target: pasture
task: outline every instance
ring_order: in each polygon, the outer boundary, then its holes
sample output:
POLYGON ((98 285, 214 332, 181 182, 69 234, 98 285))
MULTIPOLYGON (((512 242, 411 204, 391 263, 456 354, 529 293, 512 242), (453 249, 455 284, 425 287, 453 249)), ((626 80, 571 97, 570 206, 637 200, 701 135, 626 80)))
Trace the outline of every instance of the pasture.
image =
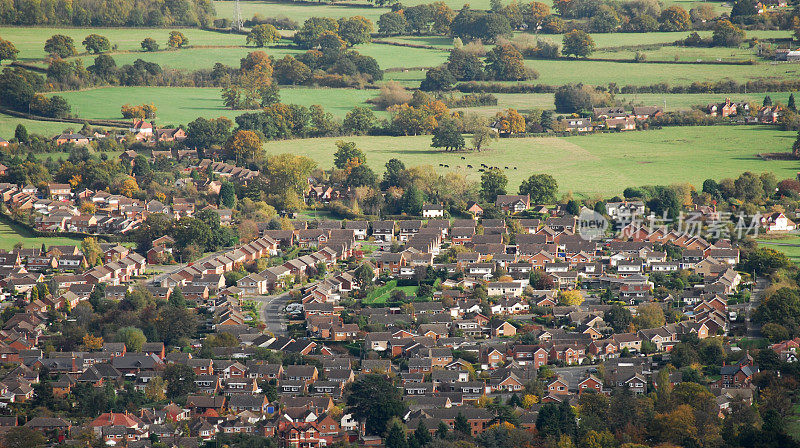
MULTIPOLYGON (((307 19, 311 17, 330 17, 335 18, 357 16, 363 16, 376 22, 381 14, 388 12, 389 8, 376 7, 366 2, 348 2, 348 6, 339 6, 322 3, 283 3, 258 1, 241 1, 242 16, 246 19, 251 19, 255 13, 267 17, 287 17, 296 21, 301 25, 307 19)), ((218 17, 233 19, 234 1, 214 1, 214 6, 218 17)))
MULTIPOLYGON (((72 106, 73 114, 82 118, 97 119, 122 119, 120 109, 123 104, 145 104, 154 103, 158 109, 157 123, 162 126, 169 124, 185 124, 200 116, 207 118, 225 116, 231 119, 248 111, 239 110, 235 111, 224 108, 220 94, 221 89, 215 88, 145 87, 106 87, 79 91, 59 92, 72 106)), ((374 90, 340 89, 295 87, 285 87, 280 89, 281 102, 308 106, 317 104, 340 119, 356 105, 368 106, 365 101, 376 96, 378 92, 374 90)))
MULTIPOLYGON (((193 47, 176 50, 149 52, 134 51, 123 53, 109 53, 114 59, 118 66, 130 64, 139 59, 159 64, 163 68, 169 68, 187 70, 211 69, 217 62, 228 66, 239 67, 241 59, 251 52, 256 51, 263 51, 277 59, 282 58, 286 55, 296 55, 304 50, 281 48, 260 48, 240 46, 241 47, 193 47)), ((95 55, 85 55, 77 57, 82 59, 86 68, 94 64, 95 55)))
POLYGON ((67 128, 73 128, 81 126, 72 123, 62 122, 56 122, 29 120, 10 116, 4 114, 0 114, 0 137, 9 140, 13 138, 16 127, 20 124, 25 126, 29 133, 34 133, 49 136, 63 132, 67 128))
MULTIPOLYGON (((779 102, 784 105, 788 103, 790 92, 768 92, 766 93, 729 94, 711 94, 707 93, 697 94, 616 94, 615 99, 627 106, 639 106, 652 105, 664 107, 666 111, 687 110, 697 105, 704 106, 711 103, 722 102, 727 96, 732 100, 761 104, 765 96, 769 96, 775 102, 779 102)), ((494 106, 486 106, 454 109, 465 113, 474 112, 486 115, 494 115, 498 112, 512 107, 522 113, 528 113, 535 109, 548 110, 554 110, 554 95, 549 93, 534 93, 520 94, 493 94, 498 100, 498 104, 494 106)), ((797 94, 795 100, 800 100, 797 94)))
POLYGON ((379 174, 384 171, 384 165, 390 158, 400 158, 407 166, 432 165, 439 172, 459 172, 476 182, 480 179, 479 165, 509 167, 505 172, 509 179, 508 190, 515 193, 521 181, 534 173, 547 173, 556 177, 561 192, 587 197, 598 195, 613 196, 629 186, 634 186, 688 182, 698 186, 707 178, 735 177, 744 171, 773 171, 779 179, 794 178, 797 171, 797 161, 764 161, 756 157, 755 153, 788 150, 796 137, 795 133, 761 127, 741 126, 667 128, 660 130, 599 134, 558 138, 554 137, 501 139, 490 144, 491 149, 479 152, 446 152, 430 147, 431 136, 395 137, 346 137, 267 142, 264 146, 267 154, 293 153, 310 157, 323 169, 332 166, 335 141, 342 139, 355 142, 366 152, 368 164, 379 174), (450 168, 438 167, 441 162, 450 168))
MULTIPOLYGON (((169 34, 172 29, 168 28, 61 28, 39 27, 7 27, 0 27, 0 36, 12 42, 20 52, 18 56, 19 60, 26 61, 41 59, 47 56, 43 48, 46 40, 54 34, 62 34, 72 37, 79 52, 85 52, 85 48, 80 44, 88 34, 96 33, 107 37, 113 45, 117 45, 117 49, 123 51, 141 51, 140 43, 145 37, 150 37, 156 40, 162 48, 167 48, 167 42, 169 34)), ((218 46, 239 46, 245 44, 245 37, 240 35, 189 28, 178 29, 189 39, 190 45, 197 46, 213 45, 218 46)))
POLYGON ((760 246, 771 248, 783 253, 795 263, 800 263, 800 237, 796 234, 792 234, 790 235, 766 235, 758 237, 756 240, 760 246))
POLYGON ((787 79, 796 78, 800 72, 800 65, 794 64, 721 65, 717 64, 659 64, 562 59, 560 60, 525 60, 526 65, 533 68, 539 72, 539 78, 525 83, 538 83, 550 85, 561 85, 569 83, 583 83, 593 85, 607 85, 615 82, 618 86, 629 85, 649 85, 657 83, 666 83, 672 85, 685 85, 693 82, 714 81, 729 78, 739 81, 765 79, 787 79))

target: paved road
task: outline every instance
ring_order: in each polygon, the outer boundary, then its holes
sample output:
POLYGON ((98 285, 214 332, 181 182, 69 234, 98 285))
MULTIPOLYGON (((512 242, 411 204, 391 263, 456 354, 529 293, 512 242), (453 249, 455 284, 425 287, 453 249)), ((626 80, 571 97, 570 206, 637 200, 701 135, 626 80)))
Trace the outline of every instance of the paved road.
POLYGON ((252 300, 259 303, 259 311, 262 321, 266 326, 265 330, 277 336, 286 336, 287 327, 284 310, 290 298, 288 291, 277 295, 267 296, 246 297, 246 300, 252 300))

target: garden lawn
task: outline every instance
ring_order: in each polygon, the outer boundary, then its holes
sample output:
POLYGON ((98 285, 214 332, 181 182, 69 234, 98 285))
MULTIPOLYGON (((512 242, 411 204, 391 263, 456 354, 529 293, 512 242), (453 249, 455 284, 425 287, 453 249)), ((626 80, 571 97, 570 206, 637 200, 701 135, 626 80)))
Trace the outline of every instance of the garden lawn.
MULTIPOLYGON (((225 116, 231 119, 248 111, 235 111, 224 108, 220 94, 221 90, 217 88, 142 87, 106 87, 81 91, 59 92, 72 106, 73 114, 82 118, 97 119, 122 119, 120 109, 123 104, 135 104, 154 103, 158 109, 157 123, 162 126, 169 124, 186 124, 200 116, 208 118, 225 116)), ((357 105, 367 106, 365 101, 376 96, 378 92, 373 90, 314 88, 300 87, 296 88, 285 87, 280 89, 280 99, 285 103, 309 106, 318 103, 327 111, 340 118, 357 105)))
MULTIPOLYGON (((147 37, 151 37, 157 41, 162 49, 167 47, 168 34, 173 30, 169 28, 67 28, 33 27, 0 27, 0 35, 3 39, 11 41, 20 52, 18 58, 25 61, 47 57, 43 47, 46 40, 54 34, 62 34, 72 37, 78 52, 86 52, 81 43, 86 36, 93 33, 99 34, 108 38, 112 45, 117 45, 119 50, 130 51, 141 50, 140 42, 147 37)), ((177 29, 189 39, 189 44, 195 46, 212 45, 221 46, 245 44, 245 36, 190 28, 177 29)))
POLYGON ((37 237, 29 235, 22 229, 18 229, 4 222, 0 222, 0 249, 7 250, 13 249, 14 245, 21 242, 25 248, 39 248, 44 242, 47 246, 54 245, 79 245, 82 241, 79 239, 60 237, 37 237))
POLYGON ((362 302, 367 305, 375 303, 378 304, 386 303, 391 298, 391 294, 396 290, 400 290, 404 292, 408 298, 415 295, 419 287, 417 286, 407 286, 397 287, 397 280, 392 280, 385 285, 372 291, 362 302))
MULTIPOLYGON (((549 173, 557 179, 561 194, 571 192, 584 197, 599 195, 606 197, 620 194, 625 187, 688 182, 699 187, 706 178, 719 179, 736 176, 745 171, 761 172, 773 171, 779 179, 794 178, 798 169, 796 161, 765 161, 756 157, 755 153, 787 151, 796 137, 795 133, 762 127, 740 126, 718 126, 714 127, 677 127, 658 130, 565 137, 520 138, 502 139, 490 144, 491 149, 479 152, 447 152, 430 147, 431 136, 395 137, 344 137, 349 141, 354 141, 366 154, 368 164, 379 174, 384 171, 384 165, 390 158, 399 158, 408 167, 419 165, 432 165, 439 173, 454 172, 465 174, 469 180, 480 181, 480 164, 501 167, 509 179, 508 191, 515 193, 521 181, 536 173, 549 173)), ((311 157, 325 170, 332 166, 336 138, 329 138, 266 142, 265 147, 267 154, 291 153, 311 157)))

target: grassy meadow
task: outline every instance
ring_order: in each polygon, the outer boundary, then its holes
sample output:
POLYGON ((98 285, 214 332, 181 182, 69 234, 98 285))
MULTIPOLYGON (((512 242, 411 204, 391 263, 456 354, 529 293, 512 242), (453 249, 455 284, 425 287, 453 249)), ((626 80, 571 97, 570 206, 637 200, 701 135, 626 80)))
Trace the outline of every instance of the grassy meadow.
MULTIPOLYGON (((126 103, 135 104, 154 103, 158 109, 158 123, 162 125, 169 124, 185 124, 200 116, 207 117, 225 116, 232 119, 237 116, 248 111, 233 111, 223 107, 220 88, 142 87, 105 87, 79 91, 59 92, 72 106, 73 114, 83 118, 96 119, 122 119, 120 109, 126 103)), ((378 92, 374 90, 339 89, 296 87, 285 87, 280 89, 280 97, 283 102, 308 106, 316 104, 323 106, 325 110, 340 118, 357 105, 367 106, 365 101, 376 96, 378 92)))
MULTIPOLYGON (((397 137, 344 137, 350 141, 354 141, 366 152, 368 164, 379 173, 384 171, 383 165, 391 158, 399 158, 408 166, 431 164, 440 172, 459 172, 476 181, 481 178, 478 169, 482 163, 503 168, 509 179, 508 191, 515 191, 522 180, 534 173, 550 173, 558 180, 560 192, 584 196, 620 194, 625 187, 632 186, 688 182, 698 186, 707 178, 734 177, 747 170, 755 172, 773 171, 779 179, 794 178, 798 164, 793 161, 764 161, 754 156, 759 152, 772 152, 789 149, 797 135, 768 128, 743 126, 719 126, 715 127, 683 127, 649 131, 601 134, 560 138, 555 137, 502 139, 491 144, 491 149, 479 152, 445 152, 430 147, 431 136, 397 137), (450 165, 444 169, 439 164, 450 165)), ((335 141, 341 138, 330 138, 266 142, 265 149, 268 154, 291 153, 309 156, 325 169, 332 166, 335 141)))
MULTIPOLYGON (((0 36, 12 42, 19 49, 18 59, 22 61, 29 61, 43 58, 47 56, 44 50, 44 42, 54 34, 62 34, 72 37, 79 52, 85 52, 85 48, 80 44, 88 34, 96 33, 107 37, 113 45, 117 45, 117 49, 123 51, 141 51, 140 43, 145 37, 150 37, 156 40, 162 49, 167 47, 168 34, 173 30, 169 28, 64 28, 42 27, 11 27, 5 26, 0 28, 0 36)), ((202 30, 191 28, 179 29, 189 40, 191 46, 236 46, 245 44, 245 37, 241 35, 202 30)))
POLYGON ((24 125, 29 132, 45 135, 52 135, 63 132, 66 128, 75 128, 76 124, 64 122, 56 122, 29 120, 10 116, 4 114, 0 114, 0 137, 9 140, 13 138, 16 127, 20 124, 24 125))
POLYGON ((766 235, 756 238, 760 246, 771 248, 783 253, 795 263, 800 263, 800 237, 796 234, 791 234, 787 235, 766 235))

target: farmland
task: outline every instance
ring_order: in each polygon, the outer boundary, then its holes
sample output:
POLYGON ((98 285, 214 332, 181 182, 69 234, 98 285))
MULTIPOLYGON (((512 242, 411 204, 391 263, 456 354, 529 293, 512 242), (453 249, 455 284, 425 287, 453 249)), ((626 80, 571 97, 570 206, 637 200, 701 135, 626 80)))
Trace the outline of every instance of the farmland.
POLYGON ((0 137, 11 138, 14 134, 15 127, 20 124, 24 125, 30 132, 48 135, 60 133, 67 128, 75 128, 76 125, 72 123, 40 121, 17 118, 8 115, 0 114, 0 137))
MULTIPOLYGON (((158 109, 158 123, 185 124, 200 116, 209 117, 226 116, 231 119, 247 111, 240 110, 234 111, 224 108, 218 88, 135 87, 134 87, 108 87, 81 91, 63 92, 59 93, 69 101, 76 115, 90 119, 121 119, 120 106, 129 103, 154 103, 158 109)), ((365 101, 378 93, 374 90, 307 88, 283 88, 280 92, 282 102, 309 106, 315 104, 323 106, 325 110, 340 118, 357 105, 366 105, 365 101)))
POLYGON ((766 235, 757 239, 759 245, 780 251, 796 263, 800 263, 800 237, 795 234, 790 235, 782 235, 776 236, 770 235, 766 235))
MULTIPOLYGON (((637 132, 601 134, 560 138, 522 138, 502 139, 491 144, 492 149, 479 152, 446 153, 430 147, 431 136, 401 137, 345 137, 366 152, 368 165, 382 173, 384 164, 391 158, 399 158, 408 166, 431 164, 440 172, 459 172, 476 181, 480 178, 479 165, 483 163, 491 166, 510 167, 505 172, 509 179, 509 191, 515 191, 522 180, 533 173, 549 173, 557 179, 561 193, 572 193, 584 197, 616 195, 629 186, 688 182, 698 186, 707 178, 735 177, 744 171, 773 171, 779 179, 794 177, 798 164, 793 161, 764 161, 754 156, 759 152, 788 150, 795 137, 794 133, 765 128, 744 126, 738 127, 720 126, 716 127, 687 127, 637 132), (437 167, 441 162, 450 168, 437 167), (713 159, 713 170, 708 166, 713 159), (474 169, 465 168, 469 163, 474 169)), ((289 152, 308 156, 325 168, 332 166, 336 138, 267 142, 264 147, 269 155, 289 152)))
MULTIPOLYGON (((171 30, 166 28, 56 28, 34 27, 0 27, 0 35, 5 39, 12 41, 20 52, 18 58, 23 61, 29 61, 44 58, 46 54, 43 48, 46 40, 54 34, 63 34, 73 38, 77 49, 83 50, 81 43, 86 36, 92 33, 97 33, 105 36, 121 51, 141 51, 140 43, 144 38, 149 37, 155 39, 164 49, 171 30)), ((195 46, 216 45, 214 46, 244 45, 246 39, 242 35, 194 29, 183 29, 179 30, 189 39, 191 45, 195 46)))

